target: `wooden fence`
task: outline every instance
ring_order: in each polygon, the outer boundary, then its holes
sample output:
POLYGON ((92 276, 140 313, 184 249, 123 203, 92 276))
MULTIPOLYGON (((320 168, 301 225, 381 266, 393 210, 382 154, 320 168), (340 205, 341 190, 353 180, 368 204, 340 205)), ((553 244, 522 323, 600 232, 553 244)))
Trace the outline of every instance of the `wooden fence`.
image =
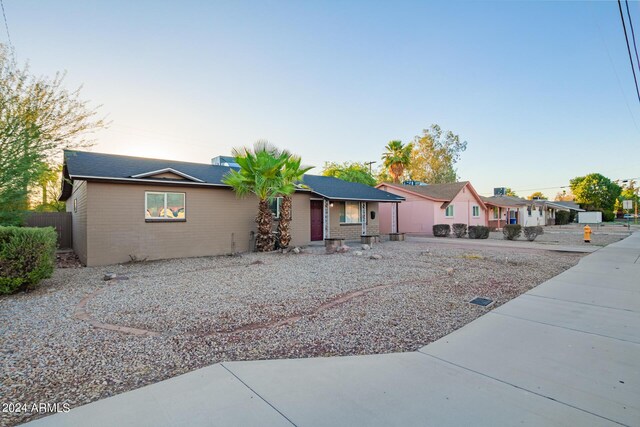
POLYGON ((54 227, 58 235, 58 247, 62 249, 72 248, 72 217, 70 212, 28 212, 25 217, 25 225, 29 227, 54 227))

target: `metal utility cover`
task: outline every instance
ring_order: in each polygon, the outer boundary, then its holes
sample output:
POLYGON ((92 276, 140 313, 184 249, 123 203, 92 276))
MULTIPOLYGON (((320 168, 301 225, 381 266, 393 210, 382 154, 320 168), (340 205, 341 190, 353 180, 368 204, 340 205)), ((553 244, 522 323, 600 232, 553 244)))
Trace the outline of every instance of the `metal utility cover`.
POLYGON ((482 306, 487 306, 493 302, 491 299, 478 297, 470 301, 471 304, 474 304, 482 306))

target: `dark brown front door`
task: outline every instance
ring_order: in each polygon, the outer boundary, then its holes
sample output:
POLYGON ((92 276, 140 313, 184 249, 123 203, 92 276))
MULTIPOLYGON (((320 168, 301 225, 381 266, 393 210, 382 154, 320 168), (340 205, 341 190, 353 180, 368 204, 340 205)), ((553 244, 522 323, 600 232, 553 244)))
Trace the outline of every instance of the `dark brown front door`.
POLYGON ((311 241, 316 241, 323 240, 323 201, 316 200, 312 200, 310 206, 311 230, 311 241))

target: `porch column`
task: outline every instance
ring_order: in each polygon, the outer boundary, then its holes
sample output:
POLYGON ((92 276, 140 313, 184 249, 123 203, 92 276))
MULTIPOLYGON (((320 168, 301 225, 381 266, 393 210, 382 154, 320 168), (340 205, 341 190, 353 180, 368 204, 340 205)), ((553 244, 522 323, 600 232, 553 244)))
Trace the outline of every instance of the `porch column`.
POLYGON ((330 200, 324 198, 323 203, 323 239, 329 239, 330 237, 330 200))
POLYGON ((398 233, 397 215, 398 203, 394 203, 391 210, 391 232, 394 233, 398 233))
POLYGON ((361 202, 360 205, 360 209, 362 229, 361 234, 366 236, 367 232, 367 203, 365 202, 361 202))

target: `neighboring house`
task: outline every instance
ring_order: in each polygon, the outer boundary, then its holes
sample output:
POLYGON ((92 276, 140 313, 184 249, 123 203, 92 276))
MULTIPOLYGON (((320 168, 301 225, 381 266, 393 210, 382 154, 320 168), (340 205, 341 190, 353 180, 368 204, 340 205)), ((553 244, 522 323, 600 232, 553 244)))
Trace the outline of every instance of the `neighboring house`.
POLYGON ((580 208, 579 204, 573 201, 554 201, 553 203, 557 205, 559 205, 569 209, 570 210, 576 212, 585 212, 585 210, 580 208))
POLYGON ((385 183, 377 185, 376 188, 404 197, 406 201, 398 205, 389 204, 381 206, 380 210, 381 224, 381 233, 385 234, 395 231, 409 233, 432 233, 433 224, 448 224, 461 223, 469 225, 486 225, 486 207, 482 199, 468 181, 454 183, 426 185, 405 185, 385 183))
MULTIPOLYGON (((230 171, 230 166, 193 163, 75 151, 64 151, 63 190, 60 200, 67 201, 67 208, 72 214, 73 248, 83 263, 90 266, 120 263, 135 259, 161 259, 218 255, 253 250, 256 230, 257 199, 251 196, 239 199, 230 187, 222 183, 222 179, 230 171)), ((378 203, 401 202, 403 198, 365 185, 345 182, 336 178, 307 175, 292 197, 292 216, 291 221, 292 245, 305 245, 312 241, 338 237, 348 239, 357 239, 362 235, 379 234, 378 203)), ((271 206, 277 221, 279 213, 279 202, 276 198, 271 206)))
POLYGON ((529 226, 536 226, 551 225, 555 224, 556 212, 560 210, 564 211, 568 211, 569 209, 555 202, 540 199, 530 200, 509 196, 481 197, 488 208, 488 223, 489 227, 498 229, 503 227, 506 224, 519 224, 524 227, 529 226))

